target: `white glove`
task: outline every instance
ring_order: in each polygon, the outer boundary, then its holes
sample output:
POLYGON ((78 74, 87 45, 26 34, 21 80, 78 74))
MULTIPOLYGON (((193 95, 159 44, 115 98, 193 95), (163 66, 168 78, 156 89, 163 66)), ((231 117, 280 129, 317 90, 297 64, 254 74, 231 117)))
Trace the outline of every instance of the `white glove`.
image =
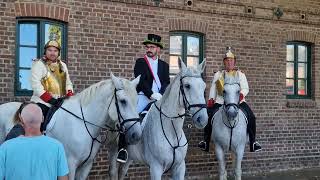
POLYGON ((162 97, 163 96, 159 93, 153 93, 151 96, 152 101, 153 100, 157 100, 157 101, 161 99, 162 97))

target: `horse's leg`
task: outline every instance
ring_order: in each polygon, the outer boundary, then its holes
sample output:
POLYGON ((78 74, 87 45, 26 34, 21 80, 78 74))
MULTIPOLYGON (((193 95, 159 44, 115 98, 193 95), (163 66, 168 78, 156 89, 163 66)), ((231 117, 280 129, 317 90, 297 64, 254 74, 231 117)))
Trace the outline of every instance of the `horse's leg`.
POLYGON ((133 161, 128 159, 126 163, 124 164, 120 164, 119 169, 119 180, 123 180, 125 177, 130 165, 131 165, 133 161))
MULTIPOLYGON (((92 148, 92 152, 91 152, 90 156, 86 162, 77 168, 76 175, 76 180, 83 180, 87 179, 87 178, 89 174, 93 164, 94 158, 97 154, 99 149, 100 149, 101 144, 97 142, 95 142, 92 148)), ((90 154, 86 155, 89 156, 89 155, 90 154)))
POLYGON ((219 166, 219 180, 227 180, 227 173, 225 169, 225 161, 223 148, 220 145, 216 144, 215 145, 215 150, 216 156, 218 160, 219 166))
POLYGON ((109 158, 109 176, 111 180, 118 180, 118 175, 117 158, 118 148, 117 144, 113 143, 110 143, 109 146, 109 150, 108 154, 109 158))
POLYGON ((235 175, 235 180, 241 180, 242 171, 241 168, 241 164, 243 157, 244 153, 245 145, 240 145, 236 150, 236 154, 235 169, 234 171, 235 175))
POLYGON ((83 165, 78 168, 75 175, 76 179, 77 180, 83 180, 87 179, 88 176, 92 167, 93 161, 93 159, 88 159, 83 165))
POLYGON ((68 164, 69 170, 68 179, 71 180, 75 180, 75 175, 76 169, 77 169, 75 160, 72 158, 68 158, 68 164))
POLYGON ((183 180, 185 175, 185 167, 186 169, 185 165, 185 161, 183 159, 183 162, 182 162, 177 166, 173 169, 172 174, 172 179, 175 180, 183 180))
POLYGON ((150 165, 150 172, 151 180, 161 180, 161 179, 163 172, 163 167, 160 165, 155 161, 150 161, 155 163, 151 164, 150 165))

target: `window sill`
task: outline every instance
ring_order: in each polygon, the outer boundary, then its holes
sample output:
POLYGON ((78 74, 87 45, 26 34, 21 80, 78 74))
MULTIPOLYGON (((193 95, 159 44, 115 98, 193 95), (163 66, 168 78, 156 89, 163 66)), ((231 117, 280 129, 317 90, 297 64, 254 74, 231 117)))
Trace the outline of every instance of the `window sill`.
POLYGON ((315 101, 311 99, 287 99, 286 106, 289 108, 312 108, 316 107, 317 104, 316 101, 315 101))

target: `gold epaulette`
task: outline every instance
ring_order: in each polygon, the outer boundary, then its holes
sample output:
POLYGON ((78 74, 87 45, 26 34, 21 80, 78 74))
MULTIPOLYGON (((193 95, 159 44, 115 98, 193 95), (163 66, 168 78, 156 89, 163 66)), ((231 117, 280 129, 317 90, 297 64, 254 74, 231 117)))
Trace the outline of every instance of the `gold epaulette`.
POLYGON ((216 86, 218 95, 222 96, 223 95, 224 85, 224 77, 222 76, 215 82, 216 86))

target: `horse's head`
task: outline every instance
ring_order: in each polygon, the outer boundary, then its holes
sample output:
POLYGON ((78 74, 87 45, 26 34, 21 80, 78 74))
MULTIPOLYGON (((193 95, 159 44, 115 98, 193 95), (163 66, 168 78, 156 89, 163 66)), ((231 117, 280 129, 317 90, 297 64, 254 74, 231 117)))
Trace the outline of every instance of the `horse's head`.
POLYGON ((116 77, 112 74, 111 74, 113 85, 114 83, 114 97, 111 103, 109 110, 109 115, 113 120, 118 122, 119 129, 125 133, 126 141, 129 144, 135 144, 140 140, 142 133, 139 116, 136 110, 137 96, 136 87, 140 80, 140 76, 133 80, 129 81, 125 79, 121 79, 116 77))
POLYGON ((201 74, 203 71, 205 67, 206 60, 204 58, 203 62, 196 67, 192 67, 188 68, 186 66, 180 58, 179 60, 179 65, 181 73, 180 80, 180 88, 181 96, 180 100, 183 104, 186 111, 188 113, 192 116, 192 120, 196 127, 199 128, 204 128, 206 125, 208 121, 207 111, 206 108, 206 104, 204 96, 206 85, 201 76, 201 74))
POLYGON ((239 104, 240 86, 240 82, 238 73, 237 72, 235 73, 225 73, 224 82, 224 89, 223 93, 224 99, 224 107, 227 115, 229 119, 234 119, 238 114, 239 108, 239 104))

